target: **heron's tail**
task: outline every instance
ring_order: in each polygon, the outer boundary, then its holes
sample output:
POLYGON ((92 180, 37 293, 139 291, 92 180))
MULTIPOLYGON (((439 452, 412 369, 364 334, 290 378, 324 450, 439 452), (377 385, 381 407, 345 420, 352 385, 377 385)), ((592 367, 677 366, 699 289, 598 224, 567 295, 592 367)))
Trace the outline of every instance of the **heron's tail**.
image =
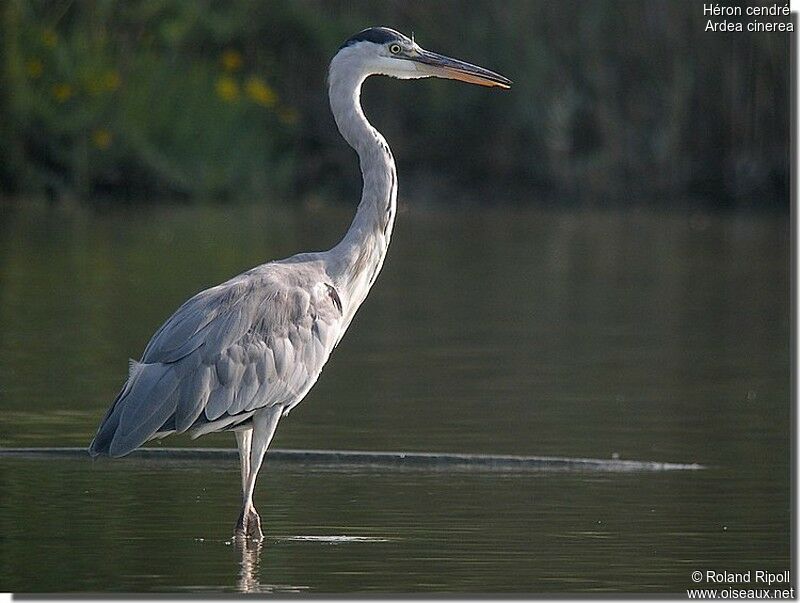
POLYGON ((175 412, 176 400, 175 395, 178 383, 174 370, 168 365, 158 363, 150 364, 137 364, 132 370, 127 382, 107 412, 99 427, 97 432, 89 447, 89 454, 93 457, 104 455, 119 457, 127 455, 151 438, 175 412))
POLYGON ((120 403, 130 386, 130 378, 115 399, 102 420, 95 436, 90 444, 88 451, 92 458, 103 455, 110 455, 110 447, 115 433, 119 425, 120 416, 122 408, 120 403))
POLYGON ((119 395, 114 403, 108 411, 100 425, 96 434, 89 446, 88 452, 92 458, 102 455, 108 455, 111 442, 119 420, 118 415, 115 420, 110 420, 119 400, 119 395))

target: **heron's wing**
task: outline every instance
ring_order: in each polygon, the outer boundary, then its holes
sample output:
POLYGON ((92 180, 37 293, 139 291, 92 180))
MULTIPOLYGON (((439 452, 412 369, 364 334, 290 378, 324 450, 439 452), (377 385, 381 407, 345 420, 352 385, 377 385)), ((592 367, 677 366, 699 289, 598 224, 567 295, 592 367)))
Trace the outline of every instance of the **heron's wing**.
POLYGON ((128 381, 104 420, 90 449, 95 454, 106 452, 119 457, 138 447, 157 432, 167 430, 184 431, 197 424, 210 422, 251 412, 259 408, 279 404, 288 406, 300 400, 314 383, 336 342, 342 315, 341 304, 335 290, 321 273, 295 270, 283 273, 277 269, 266 272, 251 272, 229 282, 200 293, 185 303, 157 332, 148 345, 140 363, 134 363, 128 381))
POLYGON ((268 280, 264 283, 250 282, 240 276, 223 284, 200 292, 187 301, 165 322, 153 336, 145 349, 142 358, 142 363, 169 363, 177 361, 190 354, 206 343, 206 339, 212 330, 226 331, 234 337, 242 334, 243 325, 238 322, 252 307, 252 302, 257 301, 254 296, 258 285, 268 294, 268 289, 280 286, 268 280))

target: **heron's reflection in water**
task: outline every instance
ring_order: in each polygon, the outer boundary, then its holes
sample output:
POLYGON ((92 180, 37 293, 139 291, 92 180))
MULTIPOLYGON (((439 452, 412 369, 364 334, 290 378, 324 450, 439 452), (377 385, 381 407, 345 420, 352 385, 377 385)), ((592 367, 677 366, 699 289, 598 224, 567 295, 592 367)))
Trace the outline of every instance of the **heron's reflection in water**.
POLYGON ((289 584, 261 584, 260 579, 260 572, 261 556, 266 540, 256 542, 250 539, 233 537, 232 543, 240 555, 239 572, 235 590, 242 593, 274 593, 303 592, 308 590, 308 586, 297 586, 289 584))
POLYGON ((250 539, 238 537, 234 539, 234 544, 241 554, 239 577, 237 581, 237 591, 244 593, 270 592, 274 589, 269 586, 262 588, 259 579, 259 569, 261 553, 264 541, 254 541, 250 539))

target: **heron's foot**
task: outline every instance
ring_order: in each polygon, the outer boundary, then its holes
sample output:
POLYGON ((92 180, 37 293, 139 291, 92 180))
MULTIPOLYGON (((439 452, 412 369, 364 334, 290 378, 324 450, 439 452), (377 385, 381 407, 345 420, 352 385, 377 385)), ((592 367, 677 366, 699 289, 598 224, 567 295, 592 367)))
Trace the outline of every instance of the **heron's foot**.
POLYGON ((254 507, 250 506, 242 510, 236 525, 235 532, 235 537, 240 538, 249 539, 258 542, 262 541, 264 537, 261 528, 261 524, 260 517, 254 507))

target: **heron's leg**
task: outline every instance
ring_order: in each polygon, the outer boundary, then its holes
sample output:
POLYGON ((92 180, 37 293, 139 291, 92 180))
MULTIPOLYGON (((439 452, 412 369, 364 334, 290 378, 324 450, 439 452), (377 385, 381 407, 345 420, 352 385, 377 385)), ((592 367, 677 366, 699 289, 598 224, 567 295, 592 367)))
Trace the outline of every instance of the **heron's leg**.
POLYGON ((260 525, 260 518, 254 507, 252 499, 256 480, 266 451, 274 435, 282 410, 280 406, 275 406, 258 411, 253 417, 253 425, 250 455, 250 468, 245 489, 242 511, 236 527, 236 533, 248 536, 255 540, 263 540, 263 534, 260 525))
POLYGON ((247 483, 250 471, 250 461, 251 447, 253 428, 247 428, 247 429, 235 431, 236 438, 239 452, 242 481, 242 490, 243 500, 246 491, 247 483))

